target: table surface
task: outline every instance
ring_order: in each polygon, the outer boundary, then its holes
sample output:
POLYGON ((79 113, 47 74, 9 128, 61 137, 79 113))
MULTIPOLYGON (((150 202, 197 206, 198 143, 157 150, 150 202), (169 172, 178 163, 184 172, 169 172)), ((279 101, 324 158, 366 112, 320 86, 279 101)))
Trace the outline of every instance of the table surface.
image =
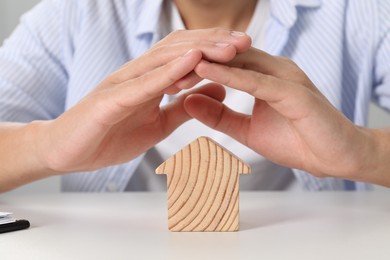
POLYGON ((390 259, 390 193, 368 192, 364 193, 352 192, 293 193, 283 192, 264 192, 248 193, 240 192, 240 232, 206 233, 175 233, 167 230, 166 193, 73 193, 30 195, 0 195, 0 211, 10 211, 18 218, 27 218, 31 223, 31 227, 26 230, 0 234, 0 259, 142 259, 317 259, 390 259))

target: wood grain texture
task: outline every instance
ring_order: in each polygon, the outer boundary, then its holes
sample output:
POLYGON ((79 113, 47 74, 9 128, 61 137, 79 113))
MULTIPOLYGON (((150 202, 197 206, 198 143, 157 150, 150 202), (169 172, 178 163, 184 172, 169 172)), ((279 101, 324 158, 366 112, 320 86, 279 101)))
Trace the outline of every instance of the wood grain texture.
POLYGON ((237 231, 239 228, 239 174, 250 174, 251 168, 234 155, 209 138, 205 137, 200 137, 185 147, 159 166, 156 170, 156 174, 167 174, 168 200, 168 226, 170 231, 237 231))

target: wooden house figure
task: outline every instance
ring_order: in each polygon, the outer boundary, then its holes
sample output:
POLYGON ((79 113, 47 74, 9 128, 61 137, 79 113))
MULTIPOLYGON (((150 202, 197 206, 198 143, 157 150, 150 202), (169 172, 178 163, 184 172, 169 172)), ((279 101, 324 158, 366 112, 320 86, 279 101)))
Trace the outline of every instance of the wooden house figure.
POLYGON ((167 174, 168 202, 168 226, 170 231, 237 231, 239 228, 239 174, 250 174, 251 168, 230 152, 209 138, 205 137, 200 137, 175 154, 159 166, 156 170, 156 174, 167 174))

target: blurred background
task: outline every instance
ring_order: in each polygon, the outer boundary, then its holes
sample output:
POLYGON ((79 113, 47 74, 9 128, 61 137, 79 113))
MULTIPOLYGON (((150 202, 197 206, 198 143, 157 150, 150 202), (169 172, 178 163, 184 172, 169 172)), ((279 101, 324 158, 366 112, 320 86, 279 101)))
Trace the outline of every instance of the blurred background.
MULTIPOLYGON (((1 44, 12 32, 17 25, 22 14, 30 9, 40 1, 38 0, 0 0, 0 40, 1 44)), ((51 178, 33 183, 22 187, 11 192, 15 193, 21 193, 44 192, 60 192, 60 177, 56 176, 51 178)), ((390 124, 390 114, 388 114, 376 106, 371 103, 370 110, 370 115, 369 126, 374 128, 377 127, 382 127, 390 124)), ((375 189, 378 190, 383 190, 390 191, 390 189, 385 189, 385 188, 376 186, 375 189)))

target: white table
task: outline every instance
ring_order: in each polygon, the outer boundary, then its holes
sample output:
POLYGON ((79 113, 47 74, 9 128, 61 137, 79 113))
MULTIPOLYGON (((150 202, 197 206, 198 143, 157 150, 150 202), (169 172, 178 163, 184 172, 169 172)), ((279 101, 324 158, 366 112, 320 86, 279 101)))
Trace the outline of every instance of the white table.
POLYGON ((167 229, 166 193, 83 194, 79 193, 22 196, 16 195, 0 195, 0 211, 10 211, 20 218, 27 218, 33 224, 29 230, 0 234, 0 259, 40 259, 182 259, 318 259, 390 259, 390 193, 298 193, 261 192, 257 193, 241 193, 240 202, 241 231, 231 233, 171 233, 167 229))

